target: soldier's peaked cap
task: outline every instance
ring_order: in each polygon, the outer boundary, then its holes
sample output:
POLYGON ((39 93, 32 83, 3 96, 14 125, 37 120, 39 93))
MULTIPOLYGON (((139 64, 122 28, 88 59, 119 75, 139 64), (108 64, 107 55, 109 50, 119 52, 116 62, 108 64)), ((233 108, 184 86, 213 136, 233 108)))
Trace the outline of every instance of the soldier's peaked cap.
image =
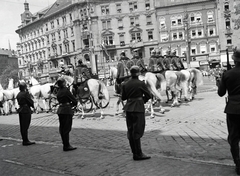
POLYGON ((24 82, 20 82, 19 85, 19 87, 27 87, 26 83, 24 82))

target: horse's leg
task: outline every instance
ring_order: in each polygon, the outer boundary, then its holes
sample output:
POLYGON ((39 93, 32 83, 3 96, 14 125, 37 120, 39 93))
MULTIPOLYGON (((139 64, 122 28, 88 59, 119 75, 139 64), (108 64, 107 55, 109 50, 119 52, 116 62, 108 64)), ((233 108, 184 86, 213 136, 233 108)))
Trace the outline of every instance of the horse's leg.
POLYGON ((154 113, 155 114, 153 107, 153 102, 151 98, 150 103, 151 113, 150 117, 151 119, 155 117, 154 113))
POLYGON ((100 106, 100 115, 101 113, 100 119, 104 119, 103 113, 104 115, 103 110, 100 106))
POLYGON ((121 101, 120 98, 121 97, 119 97, 116 104, 116 110, 115 115, 118 115, 119 113, 119 106, 121 105, 119 105, 121 101))
POLYGON ((43 105, 44 106, 44 110, 48 113, 49 112, 47 108, 46 101, 43 97, 42 99, 43 105))

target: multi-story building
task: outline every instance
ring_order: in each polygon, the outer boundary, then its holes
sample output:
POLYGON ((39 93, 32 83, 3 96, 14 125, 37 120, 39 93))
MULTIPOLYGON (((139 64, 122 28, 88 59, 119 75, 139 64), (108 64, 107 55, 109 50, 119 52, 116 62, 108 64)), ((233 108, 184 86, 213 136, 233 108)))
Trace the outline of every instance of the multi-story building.
POLYGON ((221 41, 219 46, 220 48, 221 62, 223 66, 226 66, 227 62, 227 51, 226 51, 228 48, 228 55, 230 64, 232 65, 234 64, 232 58, 231 60, 231 56, 233 52, 233 48, 237 47, 240 48, 240 37, 239 39, 240 33, 240 1, 238 0, 218 0, 218 14, 219 28, 220 34, 219 32, 220 41, 221 41))
POLYGON ((7 68, 8 65, 12 65, 17 66, 18 64, 18 60, 16 54, 16 52, 10 49, 6 49, 2 48, 0 50, 0 75, 1 75, 3 71, 7 68))
POLYGON ((216 6, 216 0, 191 0, 173 1, 163 0, 161 1, 156 1, 156 8, 157 24, 159 32, 158 39, 159 42, 158 47, 162 51, 162 55, 165 55, 166 51, 171 50, 171 51, 176 50, 177 55, 184 58, 186 62, 186 54, 189 58, 189 63, 191 67, 205 67, 205 70, 212 60, 218 60, 219 56, 219 36, 216 6))
MULTIPOLYGON (((137 49, 140 57, 142 57, 147 66, 151 49, 160 49, 164 56, 167 50, 175 50, 180 57, 185 58, 185 55, 189 56, 187 61, 191 62, 191 66, 207 68, 208 63, 212 64, 220 61, 220 50, 222 55, 224 46, 222 41, 229 41, 222 38, 229 36, 222 32, 222 16, 220 5, 216 0, 163 0, 159 1, 153 0, 139 0, 131 1, 127 0, 123 1, 117 0, 108 1, 80 0, 57 0, 53 5, 34 14, 29 11, 29 4, 25 1, 25 11, 21 16, 22 24, 16 31, 20 37, 20 44, 21 56, 19 59, 19 67, 23 76, 33 75, 47 81, 49 76, 54 78, 58 74, 60 63, 76 66, 77 60, 81 58, 85 63, 89 64, 94 74, 106 74, 108 69, 112 65, 116 65, 120 54, 123 50, 130 59, 132 51, 137 49)), ((238 8, 235 2, 236 13, 238 8)))

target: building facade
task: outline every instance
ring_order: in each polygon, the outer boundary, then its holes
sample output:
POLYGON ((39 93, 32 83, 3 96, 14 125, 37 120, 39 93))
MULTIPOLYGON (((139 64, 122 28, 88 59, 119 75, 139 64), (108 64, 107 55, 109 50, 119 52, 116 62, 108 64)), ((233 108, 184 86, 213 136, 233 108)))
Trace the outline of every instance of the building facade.
POLYGON ((216 1, 214 0, 192 0, 172 1, 156 1, 156 9, 157 23, 159 31, 159 39, 158 37, 159 44, 158 46, 161 51, 163 56, 168 50, 176 50, 177 55, 183 58, 187 63, 186 54, 189 58, 190 67, 199 67, 203 69, 208 69, 209 63, 213 60, 219 60, 219 47, 218 49, 219 41, 219 35, 217 18, 216 1))
POLYGON ((0 76, 4 70, 5 70, 8 65, 12 65, 17 66, 18 64, 18 60, 17 56, 15 52, 9 49, 7 49, 1 48, 0 51, 0 76))
POLYGON ((227 60, 227 49, 228 51, 229 60, 231 64, 232 65, 234 64, 232 58, 231 60, 231 56, 233 52, 233 48, 237 47, 240 48, 240 0, 218 0, 218 5, 219 27, 219 31, 222 31, 219 33, 220 41, 221 41, 219 46, 220 48, 221 62, 223 66, 226 66, 227 60))
MULTIPOLYGON (((238 24, 238 5, 236 0, 234 2, 225 0, 220 3, 216 0, 163 0, 159 1, 153 0, 139 0, 131 1, 127 0, 123 1, 117 0, 108 1, 80 0, 57 0, 53 5, 34 14, 29 11, 29 5, 26 1, 24 4, 25 10, 21 15, 22 25, 15 31, 19 34, 20 40, 19 46, 21 54, 19 61, 19 66, 21 74, 25 77, 33 75, 44 81, 49 81, 49 77, 53 79, 58 76, 58 72, 61 64, 77 66, 77 60, 82 59, 92 70, 93 74, 104 75, 108 74, 109 67, 117 65, 117 61, 122 51, 126 53, 127 57, 132 58, 132 50, 137 50, 140 57, 142 57, 147 65, 150 57, 150 50, 155 49, 160 50, 164 56, 167 50, 176 51, 178 55, 193 67, 208 69, 209 64, 218 63, 221 61, 228 41, 225 37, 229 37, 229 30, 223 29, 223 22, 227 18, 225 7, 226 2, 228 2, 230 11, 234 7, 235 23, 231 24, 232 28, 238 24)), ((232 43, 238 42, 237 33, 231 35, 232 39, 232 43)), ((229 12, 232 17, 234 12, 229 12)))

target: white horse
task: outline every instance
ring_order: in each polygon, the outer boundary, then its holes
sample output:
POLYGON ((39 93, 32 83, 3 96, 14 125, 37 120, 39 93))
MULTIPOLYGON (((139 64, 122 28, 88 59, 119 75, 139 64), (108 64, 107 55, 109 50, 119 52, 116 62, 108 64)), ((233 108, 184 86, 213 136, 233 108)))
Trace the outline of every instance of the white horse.
MULTIPOLYGON (((102 81, 94 79, 88 79, 87 82, 91 96, 92 96, 94 103, 96 106, 94 110, 95 113, 97 107, 100 108, 101 114, 100 119, 104 118, 103 115, 103 108, 104 108, 108 105, 110 100, 110 96, 108 90, 106 86, 102 81), (99 96, 99 93, 101 93, 101 96, 99 96)), ((62 75, 61 77, 65 79, 67 81, 68 87, 69 85, 71 92, 72 90, 74 79, 73 77, 66 75, 62 75)), ((85 105, 82 105, 82 115, 81 117, 83 120, 84 116, 84 110, 83 106, 85 105)))
MULTIPOLYGON (((117 76, 117 68, 115 67, 110 67, 109 72, 109 76, 111 83, 111 85, 115 85, 115 83, 117 76)), ((115 92, 115 89, 114 90, 115 92)))
POLYGON ((0 111, 2 115, 5 115, 6 113, 6 98, 4 96, 3 92, 3 88, 1 84, 0 85, 0 104, 1 102, 0 111))
POLYGON ((189 101, 193 99, 194 99, 194 94, 195 96, 196 92, 198 86, 203 84, 203 77, 201 71, 195 68, 192 68, 188 69, 179 71, 183 74, 181 74, 181 78, 180 85, 182 89, 182 93, 184 97, 185 101, 189 101))
POLYGON ((17 94, 20 92, 19 89, 20 88, 14 88, 14 81, 11 77, 9 80, 8 88, 6 90, 2 90, 2 92, 5 98, 5 108, 6 114, 8 114, 12 112, 12 107, 14 106, 16 111, 17 107, 18 109, 18 104, 16 98, 17 94))

